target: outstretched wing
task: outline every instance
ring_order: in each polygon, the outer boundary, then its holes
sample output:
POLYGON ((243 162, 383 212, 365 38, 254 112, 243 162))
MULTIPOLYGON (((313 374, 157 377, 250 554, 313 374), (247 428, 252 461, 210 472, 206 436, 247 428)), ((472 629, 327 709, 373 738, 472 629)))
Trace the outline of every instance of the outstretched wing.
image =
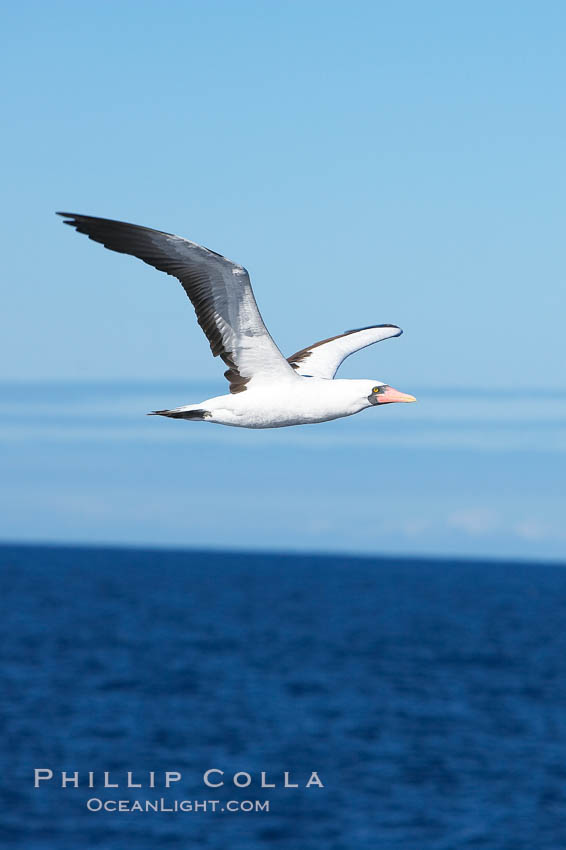
POLYGON ((132 224, 99 218, 68 213, 57 213, 65 218, 65 223, 111 250, 135 256, 159 270, 178 278, 195 309, 198 321, 208 339, 214 356, 220 356, 229 369, 225 372, 232 393, 243 391, 250 380, 294 379, 295 374, 279 350, 265 327, 254 297, 248 273, 245 268, 206 248, 175 235, 132 224))
POLYGON ((398 326, 385 324, 348 331, 340 335, 320 341, 292 355, 288 360, 292 367, 301 375, 332 379, 345 358, 357 351, 384 339, 401 335, 402 331, 398 326))

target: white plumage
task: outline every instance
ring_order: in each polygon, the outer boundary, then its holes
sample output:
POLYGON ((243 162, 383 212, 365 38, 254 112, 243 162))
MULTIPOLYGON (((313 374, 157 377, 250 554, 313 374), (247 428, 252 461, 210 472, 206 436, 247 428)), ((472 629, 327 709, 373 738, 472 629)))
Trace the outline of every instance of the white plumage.
POLYGON ((225 375, 230 383, 230 394, 170 410, 154 411, 157 415, 250 428, 268 428, 320 422, 351 415, 365 408, 391 402, 415 400, 413 396, 400 393, 382 382, 363 380, 335 380, 334 376, 341 362, 352 353, 383 339, 402 334, 401 329, 393 325, 378 325, 351 331, 311 345, 286 359, 281 353, 264 325, 255 300, 248 273, 245 268, 208 249, 175 235, 127 223, 68 213, 60 213, 69 225, 112 250, 133 255, 158 269, 178 278, 194 306, 198 321, 209 340, 213 356, 220 356, 228 367, 225 375))

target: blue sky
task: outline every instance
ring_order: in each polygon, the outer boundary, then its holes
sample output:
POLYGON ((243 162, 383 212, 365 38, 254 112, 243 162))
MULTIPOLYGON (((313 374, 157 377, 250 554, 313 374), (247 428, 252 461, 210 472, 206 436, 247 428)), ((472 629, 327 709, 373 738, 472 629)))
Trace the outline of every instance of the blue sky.
POLYGON ((3 233, 11 250, 5 253, 1 377, 213 377, 221 365, 211 360, 183 293, 174 282, 130 259, 108 254, 62 226, 52 211, 62 209, 125 219, 187 235, 247 265, 261 308, 278 343, 288 353, 326 335, 375 322, 400 323, 406 336, 348 362, 345 374, 382 377, 409 389, 414 382, 490 388, 563 384, 565 132, 565 59, 563 45, 566 10, 562 3, 271 3, 239 2, 21 3, 6 10, 4 18, 4 178, 3 233))
MULTIPOLYGON (((378 426, 368 445, 372 469, 387 452, 389 476, 397 469, 395 496, 380 536, 366 524, 362 538, 339 526, 338 515, 350 516, 352 482, 335 471, 352 468, 363 478, 365 467, 318 426, 308 432, 311 449, 292 452, 292 440, 261 436, 264 469, 302 469, 304 490, 310 470, 322 491, 334 493, 332 520, 313 521, 321 536, 305 542, 299 511, 290 525, 265 526, 264 544, 371 550, 385 546, 391 550, 518 554, 527 538, 530 557, 566 553, 560 522, 566 506, 554 476, 563 463, 564 380, 566 105, 563 3, 425 3, 239 2, 123 2, 90 4, 22 2, 4 12, 4 103, 2 227, 5 239, 2 304, 5 323, 0 340, 0 380, 31 380, 187 381, 187 397, 151 401, 149 408, 191 401, 191 380, 221 381, 222 363, 213 360, 181 287, 143 264, 105 251, 64 227, 52 213, 60 209, 124 219, 183 234, 247 265, 265 321, 284 353, 349 328, 384 322, 398 323, 406 333, 349 359, 341 374, 383 380, 419 396, 419 406, 393 406, 381 449, 378 426), (409 443, 402 435, 409 415, 416 418, 409 443), (325 445, 324 463, 306 459, 325 445), (390 429, 400 428, 402 445, 392 444, 390 429), (499 422, 496 441, 484 421, 499 422), (404 493, 412 508, 402 525, 404 493), (427 488, 432 468, 438 472, 435 487, 427 488), (482 468, 483 494, 474 471, 482 468)), ((50 465, 51 449, 34 431, 20 461, 36 463, 25 475, 12 457, 11 482, 29 482, 19 502, 6 495, 10 521, 4 536, 104 539, 148 542, 139 524, 116 511, 125 494, 117 489, 112 508, 87 510, 89 486, 78 500, 59 465, 50 465), (42 486, 59 507, 41 511, 42 486), (80 522, 72 505, 81 504, 88 521, 80 522), (30 515, 44 516, 41 528, 30 525, 30 515)), ((170 529, 170 539, 187 544, 246 545, 254 536, 253 523, 209 526, 214 489, 208 502, 194 503, 194 530, 170 529)), ((210 460, 217 476, 231 465, 239 438, 219 431, 210 460)), ((267 472, 253 481, 276 505, 277 493, 267 472)), ((89 441, 80 444, 95 468, 99 450, 89 441)), ((378 529, 381 503, 373 500, 369 516, 378 529)), ((134 449, 123 480, 140 465, 134 449)), ((19 407, 14 414, 25 437, 25 417, 19 407)), ((239 510, 254 511, 251 491, 239 510)))

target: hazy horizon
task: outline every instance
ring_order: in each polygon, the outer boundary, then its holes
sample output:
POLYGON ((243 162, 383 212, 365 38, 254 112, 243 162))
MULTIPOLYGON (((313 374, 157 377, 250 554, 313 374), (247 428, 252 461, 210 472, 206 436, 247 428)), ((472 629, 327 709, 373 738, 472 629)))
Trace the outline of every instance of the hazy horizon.
POLYGON ((564 456, 566 452, 566 390, 540 395, 534 411, 510 391, 482 401, 464 391, 412 387, 419 400, 416 405, 396 405, 319 425, 257 431, 167 420, 144 415, 151 409, 206 397, 224 391, 224 380, 213 382, 167 381, 36 382, 32 393, 28 382, 1 382, 0 435, 8 448, 1 498, 0 538, 13 541, 61 542, 261 550, 541 559, 566 558, 566 496, 563 485, 564 456))

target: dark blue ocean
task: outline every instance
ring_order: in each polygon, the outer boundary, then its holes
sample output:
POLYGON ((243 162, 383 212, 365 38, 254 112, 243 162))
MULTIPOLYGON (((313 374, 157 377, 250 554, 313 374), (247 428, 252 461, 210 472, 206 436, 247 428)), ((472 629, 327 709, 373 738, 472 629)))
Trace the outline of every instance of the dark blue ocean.
POLYGON ((566 846, 566 568, 532 563, 504 563, 4 545, 1 549, 3 614, 1 619, 3 663, 2 712, 3 847, 36 850, 195 848, 326 850, 459 850, 463 848, 560 850, 566 846), (160 801, 161 808, 174 808, 174 801, 218 801, 217 811, 88 811, 87 800, 160 801), (226 804, 269 800, 269 811, 227 811, 226 804), (225 787, 205 787, 202 774, 210 768, 224 771, 225 787), (80 788, 61 788, 61 771, 79 772, 80 788), (52 770, 54 779, 33 788, 34 769, 52 770), (250 786, 236 789, 230 778, 240 771, 252 777, 250 786), (183 775, 168 791, 162 787, 166 770, 183 775), (325 787, 303 787, 314 770, 325 787), (119 788, 102 788, 104 771, 119 788), (299 788, 282 788, 284 771, 299 788), (261 771, 276 788, 260 788, 261 771), (126 788, 128 770, 141 788, 126 788), (87 788, 88 771, 94 771, 95 788, 87 788), (153 770, 157 787, 147 788, 153 770))

